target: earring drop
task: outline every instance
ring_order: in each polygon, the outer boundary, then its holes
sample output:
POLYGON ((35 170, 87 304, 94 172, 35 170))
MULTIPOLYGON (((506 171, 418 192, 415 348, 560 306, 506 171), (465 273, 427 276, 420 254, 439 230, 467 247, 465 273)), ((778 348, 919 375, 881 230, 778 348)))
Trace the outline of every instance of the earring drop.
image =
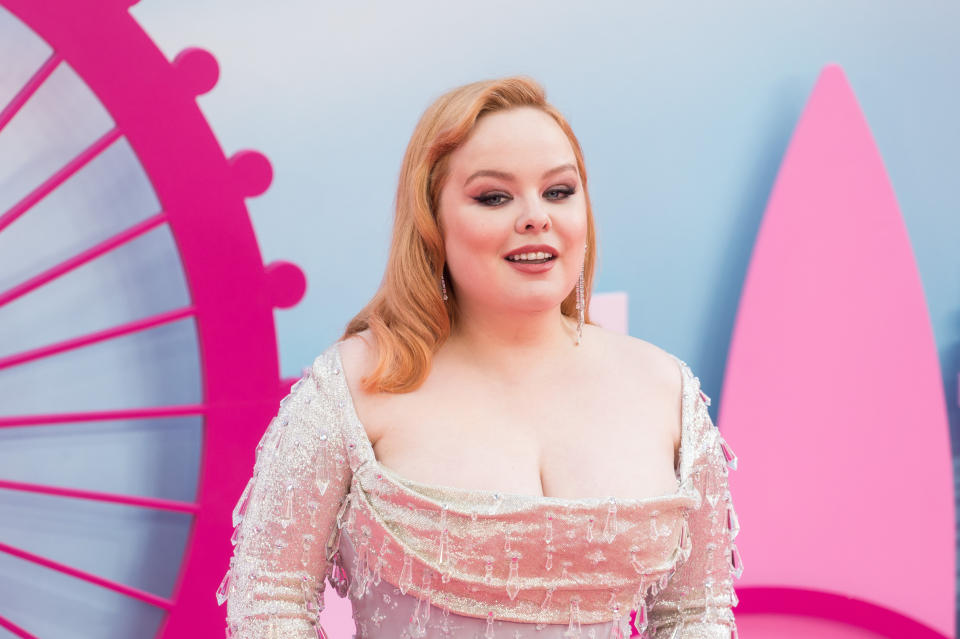
POLYGON ((448 298, 446 291, 445 282, 445 280, 443 274, 441 276, 442 295, 442 299, 447 302, 448 298))
MULTIPOLYGON (((579 346, 582 340, 582 329, 584 321, 584 310, 585 306, 584 293, 584 267, 582 264, 581 267, 577 287, 577 302, 576 307, 578 311, 577 342, 575 343, 579 346)), ((586 255, 587 246, 585 243, 585 253, 586 255)))

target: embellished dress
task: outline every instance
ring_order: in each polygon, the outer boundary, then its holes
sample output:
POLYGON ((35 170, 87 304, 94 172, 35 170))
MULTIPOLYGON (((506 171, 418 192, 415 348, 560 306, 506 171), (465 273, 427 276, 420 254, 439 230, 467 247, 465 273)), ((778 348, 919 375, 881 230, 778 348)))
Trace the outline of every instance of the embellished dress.
POLYGON ((709 400, 687 364, 673 355, 682 373, 682 420, 676 491, 669 494, 642 498, 561 498, 462 489, 413 481, 380 464, 358 416, 344 376, 338 341, 316 358, 309 372, 296 382, 256 448, 254 471, 233 512, 235 550, 217 594, 219 604, 227 603, 226 636, 235 639, 316 639, 328 636, 317 619, 323 609, 325 580, 342 596, 351 597, 357 639, 453 638, 458 639, 609 639, 639 634, 653 639, 726 639, 738 636, 732 608, 738 603, 733 583, 743 569, 734 539, 740 529, 727 482, 728 469, 736 467, 736 457, 707 414, 709 400))

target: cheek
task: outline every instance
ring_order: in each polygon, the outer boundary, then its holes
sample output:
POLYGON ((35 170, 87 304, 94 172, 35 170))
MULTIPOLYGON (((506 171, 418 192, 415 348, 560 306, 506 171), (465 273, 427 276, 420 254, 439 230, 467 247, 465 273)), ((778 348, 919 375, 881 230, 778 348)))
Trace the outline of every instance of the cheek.
POLYGON ((461 258, 474 259, 485 256, 490 257, 497 257, 504 245, 506 233, 496 226, 473 215, 464 215, 451 220, 446 230, 446 240, 448 253, 462 252, 461 258))
POLYGON ((583 245, 587 242, 587 236, 588 228, 585 211, 582 215, 572 216, 562 227, 558 227, 559 232, 563 235, 565 245, 569 247, 571 251, 575 252, 582 256, 584 253, 583 245))

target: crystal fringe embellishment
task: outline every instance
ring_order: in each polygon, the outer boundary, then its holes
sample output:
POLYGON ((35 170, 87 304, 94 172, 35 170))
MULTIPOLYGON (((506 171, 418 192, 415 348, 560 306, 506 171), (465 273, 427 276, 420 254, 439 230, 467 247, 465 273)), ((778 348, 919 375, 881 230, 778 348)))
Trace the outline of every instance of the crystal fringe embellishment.
POLYGON ((742 562, 739 551, 735 543, 731 543, 728 553, 729 564, 730 564, 732 574, 738 579, 740 578, 743 570, 742 562))
POLYGON ((341 599, 346 596, 350 583, 348 574, 342 564, 342 557, 338 549, 335 553, 328 567, 327 576, 330 583, 334 588, 341 599))
POLYGON ((248 505, 250 492, 255 479, 251 477, 248 481, 232 513, 232 523, 235 528, 243 519, 248 505))
POLYGON ((545 596, 543 600, 540 605, 540 612, 544 612, 548 607, 552 597, 553 593, 556 588, 556 585, 551 585, 546 591, 545 596))
POLYGON ((611 543, 614 539, 616 535, 617 519, 617 506, 614 498, 610 496, 609 501, 608 510, 603 533, 603 538, 607 543, 611 543))
POLYGON ((364 529, 364 537, 361 541, 354 560, 354 596, 358 599, 362 598, 367 592, 367 585, 370 579, 369 561, 368 552, 370 543, 368 538, 369 534, 369 529, 364 529))
POLYGON ((301 576, 300 582, 303 598, 304 606, 307 611, 315 614, 319 614, 316 608, 316 601, 313 597, 311 579, 309 575, 305 574, 301 576))
POLYGON ((483 559, 485 564, 485 573, 483 579, 484 583, 490 584, 492 580, 493 565, 494 557, 490 555, 484 555, 483 559))
POLYGON ((642 638, 647 630, 647 626, 649 623, 649 616, 647 612, 647 600, 641 597, 639 605, 636 608, 637 613, 633 619, 633 627, 637 629, 637 632, 642 638))
POLYGON ((379 586, 382 578, 382 567, 387 561, 384 556, 389 552, 388 549, 389 537, 384 537, 377 557, 373 580, 374 585, 379 586))
POLYGON ((689 520, 684 520, 681 529, 679 544, 681 561, 686 561, 689 557, 692 550, 692 543, 689 532, 689 520))
POLYGON ((402 594, 406 594, 406 592, 413 583, 412 568, 412 559, 406 552, 404 555, 402 567, 398 585, 402 594))
POLYGON ((701 390, 700 388, 699 393, 706 406, 710 406, 711 405, 711 401, 710 397, 706 395, 702 389, 701 390))
POLYGON ((309 562, 310 547, 315 539, 314 535, 308 533, 303 535, 302 540, 302 545, 301 564, 306 569, 309 562))
POLYGON ((715 507, 721 497, 720 493, 713 491, 707 491, 706 498, 711 507, 715 507))
POLYGON ((424 574, 422 590, 423 589, 425 604, 422 620, 424 624, 430 619, 431 603, 433 591, 432 581, 433 577, 433 571, 427 569, 424 574))
POLYGON ((669 533, 670 527, 667 523, 662 526, 658 526, 658 519, 659 511, 655 510, 651 512, 650 527, 651 530, 650 537, 655 540, 669 533))
POLYGON ((665 639, 683 639, 684 635, 683 631, 685 626, 684 620, 680 619, 672 628, 669 633, 670 634, 665 636, 665 639))
POLYGON ((235 557, 231 557, 229 564, 229 568, 226 572, 216 592, 216 596, 219 607, 227 600, 230 587, 230 583, 234 565, 235 563, 235 557))
POLYGON ((579 595, 572 595, 570 599, 569 608, 569 620, 568 627, 563 636, 566 638, 580 638, 582 634, 579 607, 579 595))
POLYGON ((651 597, 655 597, 659 594, 658 584, 658 580, 654 580, 649 586, 649 593, 651 597))
POLYGON ((350 505, 351 505, 347 513, 347 517, 346 528, 349 533, 353 533, 355 530, 355 526, 357 513, 356 508, 353 502, 355 498, 351 497, 350 505))
POLYGON ((735 538, 739 532, 740 528, 738 517, 731 503, 728 502, 727 513, 727 526, 731 540, 735 538))
POLYGON ((657 584, 659 592, 662 592, 666 588, 673 573, 673 571, 669 571, 664 573, 660 576, 657 584))
POLYGON ((340 507, 336 516, 336 525, 338 529, 342 528, 344 524, 343 520, 343 516, 351 501, 353 497, 353 493, 351 492, 345 495, 342 500, 340 507))
POLYGON ((426 637, 426 631, 425 625, 430 616, 431 584, 432 575, 430 570, 426 570, 424 574, 423 586, 420 593, 417 598, 417 603, 410 619, 409 630, 413 637, 426 637))
POLYGON ((637 554, 641 549, 636 545, 634 545, 629 548, 629 560, 631 565, 634 569, 642 578, 645 577, 646 567, 643 562, 638 559, 637 554))
MULTIPOLYGON (((280 448, 285 434, 286 428, 282 429, 279 429, 274 442, 273 450, 273 454, 276 455, 280 448)), ((289 424, 288 416, 284 415, 279 419, 279 426, 285 427, 289 424)), ((282 408, 282 402, 281 405, 282 408)))
POLYGON ((509 574, 506 585, 507 593, 511 600, 515 599, 520 590, 518 570, 518 555, 514 555, 511 559, 509 574))
POLYGON ((446 551, 446 547, 448 543, 448 530, 445 526, 441 531, 438 554, 438 565, 442 567, 447 563, 448 555, 446 551))
POLYGON ((283 528, 286 529, 293 519, 293 500, 294 484, 290 483, 287 485, 280 522, 283 528))
POLYGON ((314 462, 315 470, 315 483, 318 493, 322 496, 326 491, 330 482, 330 472, 327 456, 327 437, 326 433, 321 433, 318 438, 318 449, 315 455, 314 462))
POLYGON ((738 461, 737 457, 725 439, 721 436, 719 440, 727 465, 731 470, 736 470, 738 461))
POLYGON ((356 471, 360 467, 359 453, 355 442, 349 442, 347 449, 348 465, 352 471, 356 471))
POLYGON ((492 610, 490 610, 487 615, 486 624, 484 635, 484 639, 495 639, 495 634, 493 626, 494 624, 494 614, 492 610))
POLYGON ((612 622, 609 634, 608 635, 608 639, 626 639, 623 630, 621 620, 622 615, 620 609, 619 603, 615 602, 615 594, 611 593, 612 622))

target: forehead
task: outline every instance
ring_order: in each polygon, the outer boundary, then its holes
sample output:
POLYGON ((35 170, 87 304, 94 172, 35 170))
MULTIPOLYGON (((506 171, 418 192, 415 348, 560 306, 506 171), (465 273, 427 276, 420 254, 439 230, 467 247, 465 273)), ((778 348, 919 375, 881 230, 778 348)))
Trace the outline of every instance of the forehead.
POLYGON ((508 169, 512 166, 533 163, 555 164, 567 161, 573 162, 575 157, 570 143, 562 129, 551 116, 534 107, 520 107, 487 114, 478 119, 469 137, 450 157, 453 170, 469 170, 475 168, 508 169))

